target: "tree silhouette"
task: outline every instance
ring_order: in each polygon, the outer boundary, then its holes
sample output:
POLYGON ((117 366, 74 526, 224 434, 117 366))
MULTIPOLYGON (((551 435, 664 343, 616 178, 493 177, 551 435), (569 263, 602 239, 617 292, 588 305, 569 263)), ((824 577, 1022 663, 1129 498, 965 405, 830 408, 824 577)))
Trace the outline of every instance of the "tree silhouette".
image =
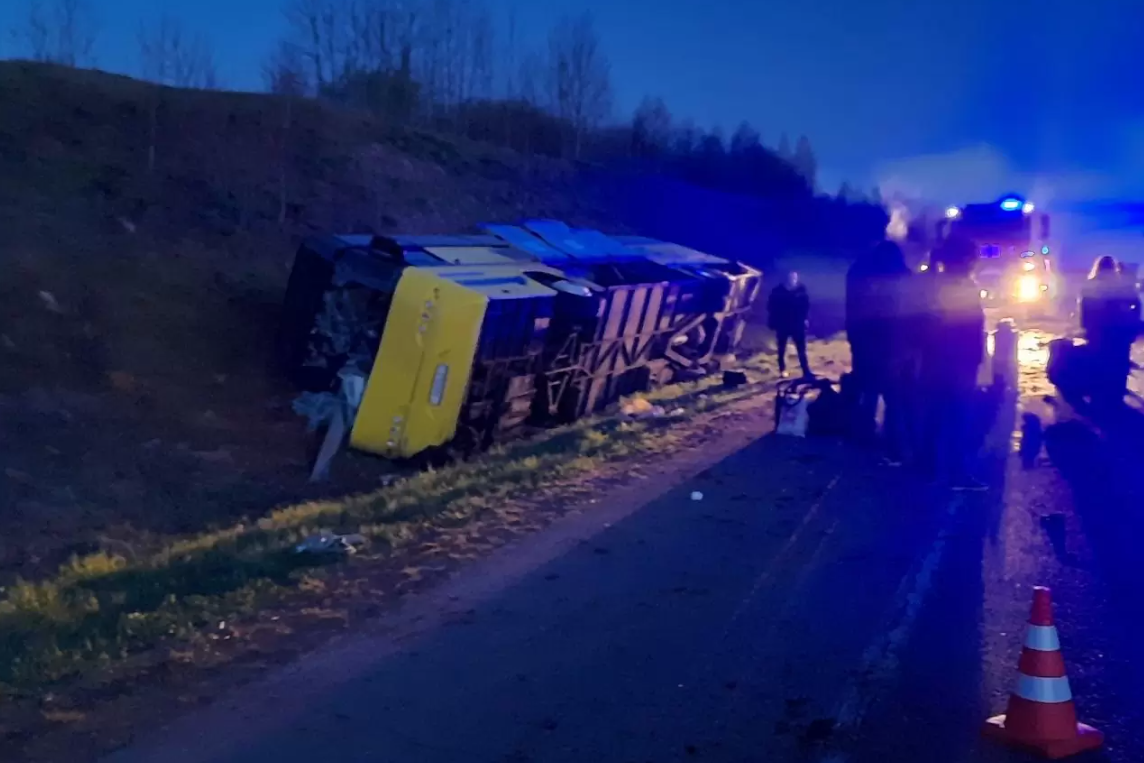
POLYGON ((651 157, 660 155, 671 149, 672 129, 672 117, 664 101, 660 97, 644 99, 635 112, 632 125, 632 154, 637 157, 651 157))
POLYGON ((812 190, 816 188, 817 161, 808 138, 804 135, 798 139, 792 161, 795 168, 808 184, 812 190))
POLYGON ((700 136, 699 132, 691 120, 686 120, 673 131, 672 152, 679 157, 685 157, 689 156, 695 152, 698 146, 700 140, 700 136))
POLYGON ((712 131, 703 136, 700 140, 698 148, 698 152, 701 157, 710 160, 716 160, 725 156, 726 152, 726 147, 721 128, 715 127, 712 131))
POLYGON ((747 122, 743 121, 736 130, 731 139, 730 150, 731 154, 739 155, 744 154, 761 146, 760 134, 747 122))
POLYGON ((88 66, 94 62, 93 52, 96 36, 96 20, 90 0, 31 0, 24 26, 16 31, 16 35, 27 43, 32 60, 53 63, 71 67, 88 66))
POLYGON ((793 154, 791 148, 789 137, 784 131, 780 137, 780 138, 777 150, 777 155, 782 159, 789 162, 793 160, 793 154))
POLYGON ((585 13, 578 16, 562 19, 550 34, 548 42, 548 59, 545 67, 547 95, 553 114, 568 124, 572 135, 572 155, 579 159, 587 133, 597 127, 609 116, 612 106, 610 63, 600 44, 591 13, 585 13))

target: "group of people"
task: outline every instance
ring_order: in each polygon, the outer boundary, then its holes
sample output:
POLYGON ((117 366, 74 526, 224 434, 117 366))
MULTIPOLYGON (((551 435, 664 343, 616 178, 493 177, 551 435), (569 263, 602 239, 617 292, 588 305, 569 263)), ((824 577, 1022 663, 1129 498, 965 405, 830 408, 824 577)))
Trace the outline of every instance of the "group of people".
MULTIPOLYGON (((876 414, 880 400, 885 410, 883 432, 887 464, 900 465, 908 460, 945 470, 957 489, 981 489, 972 469, 974 405, 978 370, 984 356, 985 317, 978 288, 971 275, 977 248, 969 241, 952 237, 933 253, 931 269, 919 274, 908 268, 903 251, 894 241, 883 241, 858 258, 846 275, 846 330, 852 357, 852 372, 848 381, 854 416, 848 430, 859 439, 871 441, 877 436, 876 414)), ((808 293, 795 272, 771 292, 768 306, 769 322, 777 337, 779 373, 785 378, 788 343, 794 344, 804 377, 812 377, 806 347, 810 303, 808 293)))
POLYGON ((978 286, 972 277, 978 249, 967 239, 951 237, 933 252, 929 269, 918 274, 909 268, 899 245, 885 240, 857 259, 846 276, 846 329, 852 356, 852 375, 857 409, 853 431, 859 438, 872 440, 877 433, 876 412, 880 400, 884 406, 883 437, 887 464, 900 465, 909 461, 949 481, 955 490, 984 490, 975 469, 978 372, 985 355, 985 316, 978 286))
MULTIPOLYGON (((902 250, 894 241, 882 241, 855 261, 846 277, 846 330, 853 362, 849 379, 854 419, 847 429, 859 439, 873 441, 877 435, 876 413, 880 401, 884 406, 882 436, 888 465, 911 463, 950 483, 955 490, 985 490, 975 468, 980 429, 978 373, 986 354, 986 321, 980 290, 972 275, 979 251, 972 241, 953 235, 931 253, 930 268, 916 273, 907 264, 902 250)), ((1123 398, 1130 362, 1130 349, 1140 330, 1140 302, 1135 284, 1112 257, 1100 257, 1093 266, 1080 303, 1080 316, 1093 361, 1093 380, 1113 398, 1123 398)), ((804 377, 812 377, 806 349, 810 299, 796 272, 769 295, 769 322, 778 340, 778 369, 785 379, 788 342, 794 344, 804 377)))

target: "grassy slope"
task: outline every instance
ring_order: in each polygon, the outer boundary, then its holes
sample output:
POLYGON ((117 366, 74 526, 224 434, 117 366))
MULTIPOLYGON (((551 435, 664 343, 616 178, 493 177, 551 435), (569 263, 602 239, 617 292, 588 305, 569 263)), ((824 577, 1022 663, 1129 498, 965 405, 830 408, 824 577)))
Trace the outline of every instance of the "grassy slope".
POLYGON ((102 552, 71 560, 56 576, 42 582, 14 584, 0 607, 0 686, 19 691, 51 684, 154 644, 189 639, 205 624, 250 612, 258 602, 268 603, 296 586, 316 562, 292 549, 301 538, 323 527, 364 533, 376 553, 387 554, 428 528, 462 524, 483 512, 529 497, 536 489, 552 487, 599 470, 607 462, 669 451, 677 441, 669 428, 701 413, 716 411, 756 395, 757 388, 704 391, 709 384, 669 387, 651 396, 673 412, 668 418, 624 422, 614 417, 595 418, 497 449, 476 461, 410 477, 381 490, 344 499, 309 503, 276 510, 253 522, 242 522, 211 532, 171 539, 152 553, 130 555, 102 552))

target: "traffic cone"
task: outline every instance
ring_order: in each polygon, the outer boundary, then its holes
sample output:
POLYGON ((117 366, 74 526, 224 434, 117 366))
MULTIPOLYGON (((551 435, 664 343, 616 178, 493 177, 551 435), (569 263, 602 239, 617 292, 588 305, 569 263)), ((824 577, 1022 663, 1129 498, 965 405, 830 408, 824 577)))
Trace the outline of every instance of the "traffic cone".
POLYGON ((1100 748, 1104 740, 1101 732, 1078 721, 1061 651, 1058 634, 1053 619, 1050 592, 1048 588, 1036 586, 1025 640, 1018 666, 1019 674, 1016 689, 1011 693, 1006 714, 990 718, 983 727, 983 735, 1007 745, 1035 753, 1053 760, 1100 748))

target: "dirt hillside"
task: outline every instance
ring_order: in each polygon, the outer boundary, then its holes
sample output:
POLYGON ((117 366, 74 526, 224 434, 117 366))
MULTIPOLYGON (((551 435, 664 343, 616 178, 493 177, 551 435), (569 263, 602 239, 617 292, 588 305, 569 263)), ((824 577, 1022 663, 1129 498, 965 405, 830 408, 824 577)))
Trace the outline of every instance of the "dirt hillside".
MULTIPOLYGON (((204 528, 314 493, 305 484, 310 439, 289 405, 294 393, 268 370, 268 352, 289 265, 299 237, 315 230, 461 232, 482 221, 545 216, 614 228, 587 182, 569 165, 405 129, 310 101, 291 102, 265 95, 170 90, 113 75, 19 62, 0 63, 0 361, 0 580, 42 573, 72 555, 107 545, 128 553, 150 536, 204 528)), ((376 485, 380 464, 351 458, 340 466, 336 487, 342 492, 376 485)))

